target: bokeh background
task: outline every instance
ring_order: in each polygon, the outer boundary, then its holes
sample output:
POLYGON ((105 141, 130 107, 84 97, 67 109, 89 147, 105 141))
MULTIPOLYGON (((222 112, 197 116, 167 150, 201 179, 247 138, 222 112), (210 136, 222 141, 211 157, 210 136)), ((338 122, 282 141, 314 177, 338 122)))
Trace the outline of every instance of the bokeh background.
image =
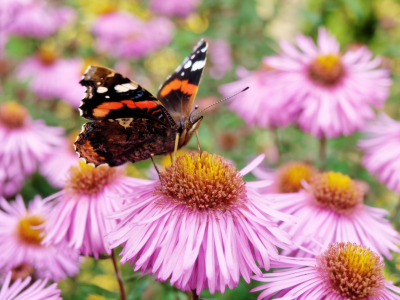
MULTIPOLYGON (((221 85, 237 80, 236 69, 243 67, 249 70, 262 69, 261 58, 279 52, 278 40, 283 39, 293 41, 296 34, 300 32, 316 38, 319 26, 325 26, 339 41, 343 51, 364 44, 376 55, 382 56, 382 67, 391 70, 393 83, 384 111, 395 120, 400 118, 400 0, 202 0, 166 1, 170 6, 163 5, 162 0, 147 1, 111 0, 31 1, 28 7, 20 0, 14 2, 14 7, 6 0, 2 0, 0 7, 0 102, 15 101, 27 107, 33 119, 44 119, 47 125, 65 127, 66 134, 74 136, 84 122, 77 109, 83 92, 77 82, 88 65, 93 64, 113 68, 139 83, 155 95, 162 82, 182 61, 201 38, 205 38, 210 44, 207 63, 196 101, 201 109, 222 98, 218 91, 221 85), (34 56, 47 65, 66 60, 68 67, 41 87, 32 87, 32 82, 40 71, 26 72, 26 61, 34 56), (134 47, 114 48, 112 39, 121 35, 137 41, 134 47), (49 93, 47 87, 56 84, 61 92, 49 93), (6 31, 10 23, 17 23, 12 30, 6 31)), ((319 140, 292 125, 272 131, 265 128, 250 127, 228 107, 226 102, 206 110, 199 132, 202 148, 212 153, 216 152, 233 161, 240 168, 259 153, 266 153, 265 165, 273 168, 286 161, 303 160, 319 165, 319 140), (276 144, 276 133, 279 140, 276 144)), ((326 169, 343 172, 353 178, 364 181, 371 187, 364 203, 388 209, 392 223, 400 231, 400 197, 380 183, 360 165, 362 154, 356 146, 361 134, 356 134, 329 140, 327 146, 326 169)), ((79 275, 59 282, 63 299, 84 299, 97 300, 118 298, 118 288, 111 261, 85 258, 79 275)), ((122 271, 129 299, 188 299, 188 295, 165 283, 155 282, 153 277, 133 273, 129 266, 123 266, 122 271)), ((38 194, 45 197, 58 191, 39 171, 27 178, 19 192, 26 201, 38 194)), ((212 296, 203 290, 202 298, 229 299, 257 299, 257 293, 249 294, 248 290, 257 285, 241 282, 236 289, 212 296)), ((385 277, 400 286, 400 256, 396 254, 392 261, 385 261, 385 277)), ((150 161, 128 165, 128 175, 145 178, 149 175, 150 161)), ((192 139, 187 148, 196 150, 196 140, 192 139)), ((157 163, 166 164, 166 159, 157 158, 157 163)), ((233 93, 244 87, 239 86, 233 93)), ((7 199, 15 199, 13 194, 7 199)))

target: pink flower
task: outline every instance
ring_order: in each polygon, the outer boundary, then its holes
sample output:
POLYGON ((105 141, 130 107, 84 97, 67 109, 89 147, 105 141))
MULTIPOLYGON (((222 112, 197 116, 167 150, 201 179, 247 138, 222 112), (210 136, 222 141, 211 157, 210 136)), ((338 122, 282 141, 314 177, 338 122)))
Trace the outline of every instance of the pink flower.
POLYGON ((307 163, 298 161, 292 161, 282 165, 276 170, 259 167, 255 168, 252 172, 258 179, 263 180, 270 180, 272 184, 262 189, 260 189, 260 193, 292 193, 297 192, 303 189, 303 180, 307 183, 311 181, 310 180, 318 171, 311 165, 307 163))
POLYGON ((268 299, 274 295, 273 299, 292 299, 325 300, 331 299, 340 300, 355 299, 378 300, 399 300, 400 298, 396 293, 400 293, 400 289, 384 279, 382 272, 384 264, 379 255, 364 247, 356 244, 346 243, 337 243, 330 246, 316 258, 307 259, 291 258, 281 257, 280 261, 274 262, 272 267, 285 268, 271 273, 265 274, 261 277, 255 275, 253 279, 267 283, 252 290, 252 292, 264 290, 258 297, 257 300, 268 299))
POLYGON ((101 16, 95 23, 93 27, 93 32, 97 39, 96 43, 98 50, 105 52, 114 57, 123 58, 139 58, 147 55, 166 46, 170 41, 172 37, 173 25, 168 19, 158 17, 146 22, 130 14, 123 12, 113 12, 101 16))
POLYGON ((46 126, 43 120, 32 121, 26 108, 14 102, 7 102, 0 105, 0 177, 2 190, 0 190, 0 194, 7 196, 11 195, 18 191, 25 177, 35 172, 38 164, 48 157, 61 142, 64 129, 57 127, 52 127, 46 126))
POLYGON ((1 270, 8 270, 23 263, 27 263, 32 266, 40 277, 46 277, 56 281, 77 274, 79 270, 78 253, 67 248, 65 241, 57 246, 51 245, 45 246, 41 244, 43 237, 43 225, 49 218, 51 214, 51 205, 37 196, 29 202, 27 209, 21 196, 17 196, 15 201, 8 203, 4 198, 0 198, 0 206, 4 211, 0 211, 0 237, 2 241, 0 244, 0 251, 2 254, 2 259, 0 263, 1 270))
POLYGON ((80 59, 58 59, 55 53, 51 51, 42 49, 37 55, 26 59, 19 66, 17 70, 17 77, 21 80, 26 80, 30 79, 29 84, 30 89, 39 97, 43 99, 51 99, 58 98, 65 101, 75 108, 78 108, 83 97, 85 89, 79 84, 83 67, 83 61, 80 59))
POLYGON ((277 78, 281 75, 276 72, 269 70, 264 70, 249 72, 242 67, 238 69, 237 73, 240 79, 234 82, 222 85, 219 90, 224 97, 230 96, 248 86, 250 89, 230 100, 229 108, 242 117, 249 126, 269 127, 281 127, 286 126, 293 121, 298 111, 297 106, 292 104, 291 99, 285 98, 282 92, 285 88, 281 86, 277 78))
POLYGON ((133 192, 126 197, 131 202, 118 212, 110 216, 121 221, 108 236, 112 248, 123 245, 121 264, 130 261, 136 271, 141 269, 142 273, 155 274, 156 280, 163 281, 170 280, 171 285, 175 285, 184 291, 196 290, 198 295, 203 289, 208 288, 212 294, 216 291, 224 292, 226 287, 235 288, 241 275, 248 283, 252 273, 262 274, 256 262, 262 264, 265 269, 269 269, 270 259, 279 257, 277 247, 285 249, 291 243, 287 235, 278 229, 273 219, 290 220, 290 216, 283 214, 271 209, 269 201, 261 197, 254 189, 264 182, 243 182, 242 177, 263 160, 262 154, 239 173, 232 165, 219 156, 203 152, 201 157, 196 153, 179 156, 174 166, 167 166, 165 172, 160 173, 163 182, 148 180, 146 184, 138 185, 133 192))
POLYGON ((400 244, 400 235, 385 217, 389 213, 385 210, 367 206, 362 203, 364 197, 362 187, 345 174, 331 172, 326 172, 314 176, 304 190, 297 193, 283 194, 273 194, 267 195, 275 201, 274 208, 286 213, 298 217, 296 225, 281 223, 281 228, 289 233, 293 238, 293 243, 301 249, 294 251, 283 251, 284 255, 290 254, 300 257, 309 255, 308 249, 317 254, 318 244, 326 245, 337 242, 352 242, 366 246, 389 259, 392 257, 390 251, 400 252, 400 250, 396 244, 400 244))
MULTIPOLYGON (((60 28, 71 22, 75 19, 76 13, 72 8, 66 7, 58 7, 60 8, 52 7, 47 1, 39 0, 31 1, 17 1, 18 7, 12 10, 15 14, 8 16, 9 20, 6 27, 6 31, 11 34, 16 34, 26 36, 30 36, 42 38, 52 35, 60 28)), ((1 9, 10 11, 7 6, 17 7, 16 3, 6 1, 5 5, 1 9)))
POLYGON ((60 296, 61 292, 57 287, 57 283, 53 283, 51 286, 45 287, 48 281, 49 280, 37 280, 31 284, 31 278, 29 277, 24 280, 18 279, 10 285, 12 273, 8 272, 4 283, 0 291, 0 300, 63 300, 60 296))
POLYGON ((343 135, 348 135, 358 130, 364 126, 366 121, 375 117, 372 106, 381 107, 388 96, 391 83, 388 70, 378 69, 381 61, 379 57, 371 60, 372 54, 365 46, 353 51, 349 51, 342 55, 339 49, 339 44, 333 36, 329 35, 326 29, 320 27, 317 47, 311 38, 299 34, 296 39, 298 48, 284 41, 280 43, 282 51, 281 55, 264 58, 264 63, 273 68, 280 74, 276 79, 276 84, 285 88, 280 90, 282 101, 298 106, 300 110, 297 122, 302 129, 318 137, 324 136, 331 138, 343 135))
POLYGON ((39 169, 41 174, 44 176, 51 185, 57 188, 62 188, 67 180, 69 171, 72 166, 78 165, 80 159, 74 149, 73 144, 76 138, 77 134, 73 131, 74 140, 66 138, 60 143, 60 146, 55 149, 53 154, 49 156, 46 160, 42 162, 39 169))
POLYGON ((229 43, 221 39, 216 40, 209 42, 209 58, 211 62, 212 66, 209 70, 211 76, 215 79, 222 79, 227 71, 229 71, 232 67, 231 49, 229 43))
POLYGON ((103 237, 116 226, 117 222, 114 220, 104 220, 104 216, 112 213, 122 208, 123 202, 121 196, 128 192, 132 188, 133 178, 125 177, 123 169, 103 166, 97 168, 80 162, 79 165, 71 167, 63 190, 47 198, 47 201, 55 199, 52 214, 46 224, 46 235, 43 240, 44 245, 54 244, 58 245, 67 240, 68 246, 80 251, 80 253, 86 256, 92 255, 97 259, 101 254, 105 253, 110 254, 109 244, 103 237))
POLYGON ((163 14, 169 16, 188 17, 191 13, 195 11, 199 5, 201 1, 199 0, 188 0, 184 1, 174 0, 151 0, 150 4, 150 8, 156 13, 163 14))
POLYGON ((365 153, 362 162, 366 169, 373 174, 376 174, 380 181, 387 185, 388 188, 397 192, 400 193, 400 122, 394 120, 385 114, 381 113, 375 123, 369 125, 364 128, 364 130, 366 137, 357 144, 365 153))

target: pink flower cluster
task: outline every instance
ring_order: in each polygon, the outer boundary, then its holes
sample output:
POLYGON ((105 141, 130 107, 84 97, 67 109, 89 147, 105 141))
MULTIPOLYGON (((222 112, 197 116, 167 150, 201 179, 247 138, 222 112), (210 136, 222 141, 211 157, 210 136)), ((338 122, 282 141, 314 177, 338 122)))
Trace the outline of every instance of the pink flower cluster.
POLYGON ((96 38, 96 48, 98 51, 105 52, 111 56, 121 58, 139 58, 147 55, 169 44, 172 38, 173 28, 173 24, 167 19, 162 17, 158 17, 146 22, 126 12, 112 12, 99 17, 93 26, 92 30, 96 38))

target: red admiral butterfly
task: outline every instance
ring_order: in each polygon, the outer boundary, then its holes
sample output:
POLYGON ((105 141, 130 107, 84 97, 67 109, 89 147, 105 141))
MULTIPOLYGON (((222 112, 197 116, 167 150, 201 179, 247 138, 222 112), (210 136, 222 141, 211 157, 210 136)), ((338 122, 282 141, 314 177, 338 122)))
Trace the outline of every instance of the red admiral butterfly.
POLYGON ((86 95, 79 108, 82 117, 94 121, 85 124, 74 145, 77 153, 89 163, 96 165, 107 164, 111 166, 117 166, 129 162, 136 162, 149 159, 154 155, 163 155, 174 152, 175 147, 180 148, 186 145, 190 140, 202 121, 203 117, 191 117, 190 113, 206 61, 207 43, 202 39, 192 52, 166 81, 161 85, 156 98, 149 92, 133 81, 110 69, 96 66, 89 66, 79 83, 86 87, 86 95))

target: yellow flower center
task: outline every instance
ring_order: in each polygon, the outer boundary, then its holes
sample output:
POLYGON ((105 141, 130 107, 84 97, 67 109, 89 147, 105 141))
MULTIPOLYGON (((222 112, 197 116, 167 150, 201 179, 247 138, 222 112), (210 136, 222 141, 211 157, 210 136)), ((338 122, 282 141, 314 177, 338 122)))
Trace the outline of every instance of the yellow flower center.
POLYGON ((13 282, 19 278, 20 278, 23 280, 29 276, 33 276, 35 272, 34 273, 34 268, 30 265, 26 263, 21 263, 21 264, 13 268, 12 269, 12 276, 11 278, 12 282, 13 282))
POLYGON ((240 205, 247 199, 245 195, 245 184, 241 175, 237 172, 235 167, 216 154, 211 155, 206 152, 202 152, 201 157, 197 151, 178 157, 175 164, 175 171, 173 165, 166 167, 165 171, 160 173, 162 185, 161 190, 154 193, 168 196, 168 202, 172 202, 180 205, 184 205, 189 209, 202 211, 207 209, 224 211, 229 209, 236 205, 240 205))
POLYGON ((315 202, 317 205, 334 210, 339 213, 351 213, 357 205, 363 202, 363 193, 359 185, 354 182, 349 176, 334 172, 326 172, 312 177, 310 184, 310 190, 314 196, 315 202))
POLYGON ((47 48, 41 48, 38 52, 38 56, 42 64, 47 65, 51 65, 57 60, 57 56, 56 52, 47 48))
POLYGON ((321 85, 326 86, 332 86, 339 82, 343 76, 345 72, 340 56, 336 55, 329 54, 327 55, 320 55, 312 61, 309 67, 308 72, 309 78, 313 81, 321 85))
POLYGON ((324 282, 325 288, 347 299, 357 300, 368 299, 371 297, 378 299, 384 286, 384 278, 382 272, 383 264, 378 254, 375 253, 365 247, 350 243, 337 243, 329 246, 327 250, 318 256, 316 268, 324 282))
POLYGON ((280 167, 277 171, 277 185, 280 193, 293 193, 298 191, 303 188, 302 183, 303 180, 309 182, 312 176, 316 174, 316 170, 312 166, 302 162, 290 162, 280 167))
POLYGON ((91 165, 88 165, 80 161, 79 160, 79 165, 70 167, 69 174, 65 186, 65 190, 69 193, 74 194, 78 193, 83 194, 95 194, 101 190, 108 184, 114 180, 118 177, 124 175, 124 171, 119 168, 115 168, 104 165, 96 168, 91 165))
POLYGON ((0 105, 0 123, 4 126, 10 129, 20 128, 23 127, 24 123, 26 119, 29 115, 28 111, 25 107, 21 105, 16 102, 7 102, 0 105))
POLYGON ((31 216, 28 215, 21 219, 20 218, 18 229, 18 234, 21 241, 27 244, 36 245, 40 245, 41 241, 43 240, 43 236, 42 235, 43 229, 38 229, 33 227, 35 227, 41 225, 45 222, 44 221, 40 216, 35 215, 31 216))

